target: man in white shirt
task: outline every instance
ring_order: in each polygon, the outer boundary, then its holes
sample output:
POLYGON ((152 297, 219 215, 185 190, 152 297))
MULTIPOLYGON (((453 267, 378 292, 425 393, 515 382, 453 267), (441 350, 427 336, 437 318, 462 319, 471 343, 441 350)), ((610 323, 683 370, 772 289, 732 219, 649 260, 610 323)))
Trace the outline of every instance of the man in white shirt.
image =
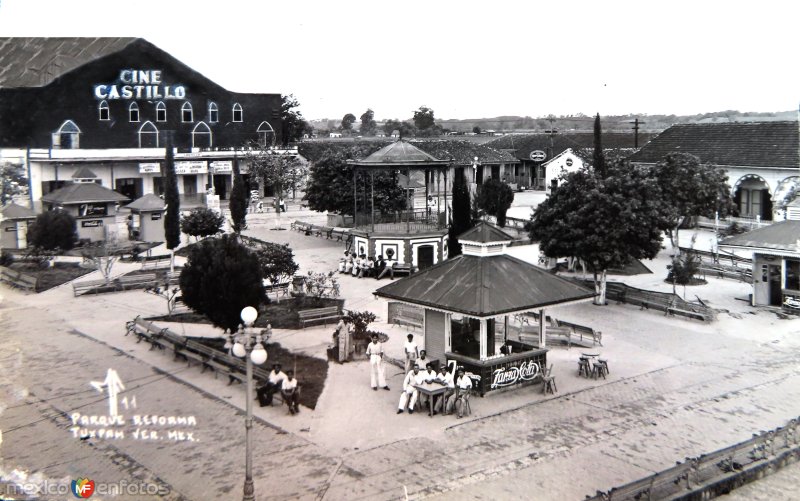
POLYGON ((413 339, 414 335, 409 333, 407 336, 407 340, 404 345, 405 359, 405 373, 408 374, 411 370, 411 369, 415 364, 416 359, 419 357, 419 350, 417 344, 413 339))
POLYGON ((406 376, 403 383, 403 389, 400 397, 397 414, 403 413, 408 403, 408 410, 409 414, 413 414, 414 408, 420 392, 415 387, 415 385, 423 384, 425 376, 420 372, 419 367, 415 366, 406 376))
POLYGON ((371 385, 372 389, 377 391, 377 387, 380 385, 384 390, 390 390, 386 383, 383 362, 384 351, 382 343, 378 342, 378 334, 372 334, 372 342, 367 346, 366 353, 370 360, 371 372, 371 385))
POLYGON ((386 274, 389 274, 391 279, 395 278, 394 277, 394 272, 393 265, 397 262, 391 258, 385 260, 385 266, 377 277, 378 280, 382 279, 386 274))
POLYGON ((358 276, 362 266, 363 262, 362 256, 358 255, 354 258, 354 263, 351 271, 351 275, 354 277, 358 276))
POLYGON ((414 363, 422 370, 424 370, 427 368, 427 364, 431 361, 426 357, 426 350, 419 350, 419 355, 416 359, 414 363))
POLYGON ((448 399, 446 407, 446 412, 450 414, 455 406, 459 418, 463 417, 463 412, 469 397, 472 386, 472 381, 469 377, 465 375, 465 371, 463 367, 459 367, 457 371, 457 376, 455 379, 454 393, 448 399))
POLYGON ((282 372, 280 363, 273 363, 273 369, 268 375, 267 383, 257 389, 257 397, 261 407, 272 406, 273 394, 281 390, 281 383, 287 378, 286 373, 282 372))
POLYGON ((286 372, 286 377, 281 384, 281 391, 284 402, 288 405, 291 414, 299 413, 299 391, 297 379, 294 378, 294 372, 290 370, 286 372))
MULTIPOLYGON (((424 383, 432 383, 436 381, 437 373, 433 370, 433 366, 429 361, 426 366, 424 371, 420 371, 424 383)), ((420 401, 420 405, 423 407, 432 405, 427 395, 423 394, 419 397, 420 401)))
POLYGON ((434 412, 440 412, 444 411, 444 403, 447 401, 448 397, 454 393, 455 382, 454 375, 447 371, 448 367, 446 364, 442 364, 435 380, 447 388, 444 394, 441 395, 435 405, 434 412))

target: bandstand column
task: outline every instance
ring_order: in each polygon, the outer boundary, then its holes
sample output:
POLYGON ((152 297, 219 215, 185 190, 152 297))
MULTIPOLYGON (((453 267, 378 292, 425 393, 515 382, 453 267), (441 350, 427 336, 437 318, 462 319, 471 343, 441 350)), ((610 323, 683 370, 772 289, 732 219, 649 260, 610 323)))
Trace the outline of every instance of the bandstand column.
POLYGON ((539 348, 541 349, 546 347, 546 313, 544 309, 540 309, 539 312, 539 348))
POLYGON ((484 361, 487 357, 487 319, 480 319, 480 353, 479 358, 484 361))

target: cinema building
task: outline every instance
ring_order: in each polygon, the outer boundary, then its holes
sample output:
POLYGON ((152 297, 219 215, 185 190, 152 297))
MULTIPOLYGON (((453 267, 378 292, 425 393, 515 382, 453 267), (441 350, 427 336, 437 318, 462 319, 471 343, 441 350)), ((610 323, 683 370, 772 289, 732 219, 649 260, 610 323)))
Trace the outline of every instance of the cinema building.
MULTIPOLYGON (((224 201, 231 192, 233 161, 244 157, 243 149, 281 143, 280 94, 237 93, 227 90, 143 39, 132 38, 0 38, 0 148, 22 150, 28 172, 31 203, 37 211, 42 209, 42 197, 72 182, 73 175, 86 167, 96 175, 96 182, 133 200, 151 193, 158 195, 164 192, 163 171, 167 140, 175 147, 175 165, 182 208, 205 204, 205 195, 212 188, 224 201)), ((243 160, 240 164, 246 178, 247 166, 243 160)))

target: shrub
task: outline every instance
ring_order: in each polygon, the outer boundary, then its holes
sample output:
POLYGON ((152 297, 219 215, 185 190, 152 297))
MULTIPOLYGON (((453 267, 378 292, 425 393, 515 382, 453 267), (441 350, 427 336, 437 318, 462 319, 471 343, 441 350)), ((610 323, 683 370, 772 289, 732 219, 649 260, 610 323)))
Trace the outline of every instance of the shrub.
POLYGON ((77 240, 77 227, 75 218, 64 210, 56 209, 38 215, 36 219, 29 229, 27 235, 27 239, 29 247, 38 247, 45 251, 68 250, 73 248, 77 240))
POLYGON ((353 326, 353 335, 354 339, 370 339, 371 335, 368 335, 368 325, 376 320, 376 315, 369 311, 350 311, 344 318, 345 322, 351 323, 353 326))
POLYGON ((288 244, 276 244, 249 237, 241 237, 243 243, 253 250, 258 258, 264 278, 270 281, 271 284, 276 284, 288 282, 297 271, 300 268, 294 260, 292 251, 288 244))
POLYGON ((335 298, 339 297, 340 291, 338 280, 333 271, 326 273, 316 273, 310 270, 305 280, 306 293, 310 296, 325 298, 335 298))
POLYGON ((8 267, 12 264, 14 260, 14 255, 9 252, 5 250, 3 250, 0 254, 0 266, 8 267))
POLYGON ((181 220, 181 230, 188 235, 196 237, 206 237, 220 233, 224 222, 224 218, 211 209, 205 208, 198 208, 193 210, 181 220))

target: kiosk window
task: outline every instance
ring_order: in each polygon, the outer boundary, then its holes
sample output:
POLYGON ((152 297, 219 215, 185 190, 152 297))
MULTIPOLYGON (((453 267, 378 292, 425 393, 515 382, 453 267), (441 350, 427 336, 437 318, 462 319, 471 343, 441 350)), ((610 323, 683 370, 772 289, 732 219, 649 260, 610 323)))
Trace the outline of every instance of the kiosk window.
POLYGON ((785 277, 785 288, 793 290, 800 290, 800 260, 795 260, 787 259, 785 269, 786 276, 785 277))

